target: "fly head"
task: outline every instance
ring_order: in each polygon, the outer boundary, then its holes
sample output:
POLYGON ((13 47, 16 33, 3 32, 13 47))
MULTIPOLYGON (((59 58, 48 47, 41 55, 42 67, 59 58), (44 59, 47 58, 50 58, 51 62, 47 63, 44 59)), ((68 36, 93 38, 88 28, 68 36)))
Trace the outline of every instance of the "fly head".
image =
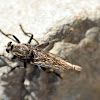
POLYGON ((7 45, 6 51, 8 54, 11 50, 12 52, 13 47, 12 42, 9 42, 7 45))

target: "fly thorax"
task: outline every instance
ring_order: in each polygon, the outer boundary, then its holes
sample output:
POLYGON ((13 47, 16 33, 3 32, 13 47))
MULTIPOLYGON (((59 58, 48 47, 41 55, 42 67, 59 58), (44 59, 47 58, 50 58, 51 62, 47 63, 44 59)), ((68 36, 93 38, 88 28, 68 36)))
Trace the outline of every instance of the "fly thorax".
POLYGON ((17 45, 13 47, 12 54, 16 56, 21 58, 22 57, 23 58, 29 50, 27 46, 23 45, 17 45))

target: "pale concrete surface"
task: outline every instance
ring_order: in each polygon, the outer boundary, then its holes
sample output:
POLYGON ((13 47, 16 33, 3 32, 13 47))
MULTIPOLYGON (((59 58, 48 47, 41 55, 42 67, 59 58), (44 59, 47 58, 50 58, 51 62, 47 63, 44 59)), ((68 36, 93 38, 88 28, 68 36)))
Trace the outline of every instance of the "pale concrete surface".
MULTIPOLYGON (((99 12, 100 6, 100 1, 98 0, 90 1, 92 0, 69 0, 62 0, 64 1, 56 0, 57 1, 51 0, 15 0, 11 0, 3 1, 5 0, 0 0, 0 30, 1 28, 4 32, 13 34, 17 36, 22 42, 26 42, 28 38, 24 37, 18 25, 21 24, 22 24, 25 30, 34 34, 34 37, 39 38, 45 34, 46 30, 53 26, 55 23, 61 20, 62 20, 65 16, 68 21, 73 19, 74 18, 78 17, 78 18, 82 17, 84 18, 88 17, 92 19, 97 18, 99 17, 100 11, 99 12)), ((2 35, 0 35, 0 47, 4 47, 0 50, 1 51, 8 42, 9 40, 2 35)))
MULTIPOLYGON (((98 43, 91 41, 91 42, 86 40, 85 36, 85 32, 90 28, 96 25, 95 22, 92 22, 88 20, 84 20, 86 21, 80 21, 80 23, 75 25, 75 35, 71 35, 69 39, 70 43, 63 43, 66 42, 68 38, 67 38, 63 41, 55 44, 54 48, 51 51, 52 53, 57 54, 61 56, 66 59, 67 58, 72 62, 76 64, 82 65, 86 66, 81 75, 74 74, 72 73, 68 75, 66 75, 64 80, 60 81, 60 83, 55 81, 57 79, 54 75, 46 75, 45 76, 43 72, 38 73, 38 71, 35 72, 33 80, 31 80, 30 85, 26 87, 27 91, 30 87, 32 90, 28 91, 32 94, 33 93, 34 100, 37 100, 37 98, 41 98, 44 100, 66 100, 66 98, 69 100, 78 100, 76 99, 83 100, 89 98, 89 99, 96 100, 96 98, 99 98, 99 93, 100 89, 98 88, 99 86, 100 81, 99 74, 99 54, 100 49, 96 47, 100 46, 98 43), (91 95, 93 95, 94 91, 96 91, 96 95, 94 95, 91 99, 91 95), (40 73, 42 73, 40 78, 36 78, 40 73), (89 52, 96 55, 92 55, 92 56, 88 54, 89 52), (74 86, 73 83, 75 80, 76 84, 74 86), (94 54, 94 48, 95 48, 96 52, 94 54), (90 48, 89 51, 85 48, 90 48), (94 68, 96 64, 97 61, 97 66, 94 68), (88 43, 89 43, 91 47, 89 47, 88 43), (55 77, 52 80, 52 76, 55 77), (93 81, 94 85, 91 85, 93 81), (81 92, 80 89, 84 91, 81 92), (97 69, 97 70, 94 71, 94 69, 97 69), (93 87, 93 90, 90 88, 93 87), (83 56, 80 55, 83 54, 83 56), (90 57, 91 59, 88 58, 90 57), (87 58, 88 60, 85 59, 87 58), (92 60, 92 65, 91 63, 92 60), (87 86, 89 85, 90 87, 87 86)), ((16 35, 22 42, 26 42, 28 41, 28 37, 24 36, 19 27, 19 24, 23 24, 22 25, 25 30, 25 31, 33 33, 35 38, 36 38, 41 42, 42 39, 46 40, 51 37, 49 37, 49 36, 57 34, 57 32, 60 33, 59 30, 64 28, 60 27, 64 25, 62 24, 66 24, 69 22, 73 22, 74 19, 80 19, 90 18, 90 20, 94 20, 100 18, 100 1, 98 0, 93 0, 95 1, 89 0, 61 0, 63 1, 58 0, 54 1, 54 0, 10 0, 3 1, 5 0, 0 0, 0 29, 1 29, 6 33, 10 33, 16 35), (49 35, 45 34, 50 28, 54 28, 49 32, 48 33, 49 35)), ((1 82, 0 89, 0 94, 2 99, 7 100, 8 100, 9 95, 11 99, 12 100, 15 95, 16 99, 17 100, 18 100, 18 96, 22 97, 20 93, 23 93, 22 96, 25 95, 23 88, 20 88, 25 84, 21 83, 24 77, 24 72, 19 69, 17 73, 17 74, 10 76, 6 77, 9 79, 4 83, 8 82, 8 87, 6 87, 6 92, 7 96, 6 97, 4 93, 3 95, 4 88, 1 86, 5 84, 1 82), (14 91, 14 93, 9 94, 10 92, 8 91, 14 91), (14 87, 12 84, 14 81, 14 87), (16 89, 14 88, 19 87, 16 89), (21 73, 20 75, 18 74, 21 73), (19 89, 18 91, 16 90, 19 89)), ((5 51, 5 47, 8 42, 11 41, 0 33, 0 54, 1 54, 5 51)), ((95 36, 98 37, 97 35, 91 35, 90 33, 86 33, 86 36, 89 37, 95 36)), ((1 72, 7 68, 2 69, 0 68, 1 72)), ((27 94, 25 98, 31 98, 31 96, 27 97, 27 94)), ((55 37, 51 38, 52 39, 55 37)), ((99 43, 99 38, 98 41, 99 43)))

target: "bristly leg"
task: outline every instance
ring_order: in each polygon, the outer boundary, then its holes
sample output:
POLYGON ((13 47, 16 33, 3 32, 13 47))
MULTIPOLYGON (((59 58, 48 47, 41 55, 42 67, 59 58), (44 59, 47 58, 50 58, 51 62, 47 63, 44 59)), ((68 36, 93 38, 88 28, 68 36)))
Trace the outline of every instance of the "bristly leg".
MULTIPOLYGON (((11 69, 7 72, 4 72, 3 75, 5 75, 9 74, 15 70, 16 68, 20 68, 22 67, 18 65, 14 67, 10 66, 7 62, 7 66, 11 69)), ((0 56, 5 58, 9 61, 11 61, 17 58, 15 57, 17 56, 13 56, 13 58, 11 58, 11 59, 7 57, 4 55, 0 55, 0 56)), ((28 67, 27 66, 27 63, 26 62, 22 63, 24 64, 24 68, 28 67)), ((4 67, 3 65, 2 67, 4 67)))
POLYGON ((10 71, 8 71, 8 72, 3 74, 3 75, 8 74, 12 72, 17 68, 20 68, 20 66, 14 66, 16 67, 11 67, 10 71))
POLYGON ((32 34, 28 42, 30 44, 33 38, 33 34, 32 34))
POLYGON ((38 45, 39 43, 34 37, 33 39, 33 34, 31 33, 25 32, 21 24, 19 25, 22 31, 26 36, 30 37, 30 41, 29 39, 28 43, 31 43, 32 38, 38 45))
MULTIPOLYGON (((8 64, 5 60, 6 64, 5 66, 1 66, 3 67, 7 66, 11 69, 9 71, 5 73, 4 71, 3 75, 4 75, 8 74, 15 70, 15 69, 20 67, 21 66, 17 66, 13 67, 9 65, 9 62, 8 64)), ((0 57, 6 58, 8 61, 11 61, 16 58, 15 55, 13 59, 12 57, 11 59, 7 57, 3 54, 4 55, 0 55, 0 57)))
POLYGON ((0 32, 7 37, 15 42, 20 43, 19 39, 15 36, 11 34, 8 34, 4 33, 0 28, 0 32), (10 36, 14 37, 12 38, 8 36, 10 36), (13 40, 13 38, 14 38, 14 39, 13 40))
POLYGON ((5 35, 9 37, 10 36, 11 36, 15 39, 17 43, 21 43, 19 39, 15 36, 11 34, 9 34, 5 35))
POLYGON ((28 67, 27 66, 27 62, 24 62, 24 68, 28 67))
POLYGON ((52 48, 49 47, 51 47, 55 44, 53 43, 60 41, 64 38, 65 38, 65 36, 61 36, 63 37, 55 39, 54 40, 43 43, 36 46, 36 48, 43 49, 44 51, 48 51, 52 48))
POLYGON ((18 57, 14 55, 11 59, 12 60, 16 59, 18 57))

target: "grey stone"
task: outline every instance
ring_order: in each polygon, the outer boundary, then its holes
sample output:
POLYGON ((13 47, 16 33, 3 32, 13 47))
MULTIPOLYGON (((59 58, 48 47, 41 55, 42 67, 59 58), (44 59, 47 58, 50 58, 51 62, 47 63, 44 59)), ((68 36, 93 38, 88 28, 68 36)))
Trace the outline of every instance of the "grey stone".
MULTIPOLYGON (((74 1, 64 0, 60 1, 48 0, 37 1, 31 0, 27 0, 23 2, 22 0, 18 1, 14 0, 7 1, 1 0, 0 3, 1 4, 0 9, 0 28, 6 33, 10 33, 17 36, 21 41, 23 43, 27 43, 29 37, 25 36, 21 31, 18 24, 22 24, 25 31, 29 32, 34 34, 34 38, 36 38, 40 43, 53 40, 59 38, 64 35, 66 37, 62 40, 54 43, 49 46, 47 50, 54 54, 64 58, 73 64, 81 65, 82 71, 79 73, 75 71, 71 71, 69 70, 64 73, 63 79, 61 79, 53 73, 47 73, 36 66, 29 64, 26 69, 22 68, 18 68, 13 72, 8 75, 3 76, 1 69, 6 70, 10 64, 13 68, 15 65, 19 65, 23 66, 21 62, 18 59, 14 61, 9 61, 5 58, 0 60, 0 79, 1 77, 0 84, 0 99, 7 100, 44 100, 100 100, 100 41, 99 37, 100 31, 99 29, 100 25, 100 11, 99 9, 100 5, 100 1, 96 0, 91 2, 91 0, 83 0, 85 1, 78 0, 74 1), (68 29, 69 25, 70 23, 73 27, 73 32, 67 34, 70 29, 68 29), (74 23, 72 23, 76 20, 78 20, 74 23)), ((7 43, 11 40, 4 36, 0 34, 0 54, 3 54, 6 48, 7 43)), ((8 55, 6 52, 6 56, 9 57, 8 55)), ((32 42, 32 44, 36 42, 32 42)))

